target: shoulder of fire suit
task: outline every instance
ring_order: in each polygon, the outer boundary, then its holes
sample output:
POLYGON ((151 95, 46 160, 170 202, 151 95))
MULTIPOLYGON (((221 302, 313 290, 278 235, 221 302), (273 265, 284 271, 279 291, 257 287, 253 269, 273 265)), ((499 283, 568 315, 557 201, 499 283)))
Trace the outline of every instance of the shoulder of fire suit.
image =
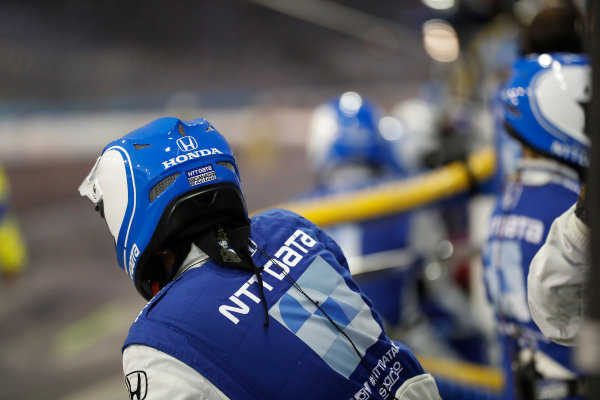
POLYGON ((589 228, 574 215, 575 204, 553 222, 546 241, 532 260, 528 277, 528 303, 532 317, 544 335, 555 342, 564 345, 573 345, 583 319, 583 295, 585 279, 588 270, 587 249, 589 242, 589 228))
POLYGON ((348 263, 340 247, 333 238, 311 221, 300 215, 289 210, 278 208, 274 208, 262 212, 252 217, 252 237, 258 236, 261 237, 282 237, 291 233, 296 229, 305 229, 309 235, 319 240, 324 249, 332 253, 339 265, 349 272, 348 263))

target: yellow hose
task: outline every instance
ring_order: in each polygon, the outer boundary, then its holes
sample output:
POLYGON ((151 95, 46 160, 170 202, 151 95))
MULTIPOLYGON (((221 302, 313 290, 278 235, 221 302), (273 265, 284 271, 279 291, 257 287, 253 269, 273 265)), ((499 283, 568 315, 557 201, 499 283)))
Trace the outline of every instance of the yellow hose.
POLYGON ((452 381, 470 386, 474 386, 498 391, 502 390, 504 383, 504 373, 499 369, 477 364, 454 360, 442 359, 434 357, 420 355, 416 354, 417 358, 426 371, 436 377, 444 378, 452 381))
POLYGON ((6 176, 2 167, 0 165, 0 202, 4 202, 8 198, 9 190, 9 185, 8 180, 6 176))
POLYGON ((468 190, 471 183, 471 178, 478 182, 482 182, 491 177, 495 170, 495 153, 491 147, 486 147, 469 155, 466 162, 456 161, 430 172, 405 179, 389 182, 365 189, 326 196, 312 199, 281 204, 274 207, 288 209, 301 215, 320 226, 326 226, 369 219, 394 214, 412 209, 468 190))
MULTIPOLYGON (((6 276, 14 276, 21 272, 25 267, 27 260, 27 249, 17 222, 6 209, 0 216, 0 272, 6 276)), ((9 183, 2 167, 0 165, 0 207, 8 207, 9 193, 9 183)))
POLYGON ((12 276, 21 272, 25 267, 27 260, 27 250, 19 228, 13 217, 5 217, 0 223, 0 272, 6 275, 12 276))

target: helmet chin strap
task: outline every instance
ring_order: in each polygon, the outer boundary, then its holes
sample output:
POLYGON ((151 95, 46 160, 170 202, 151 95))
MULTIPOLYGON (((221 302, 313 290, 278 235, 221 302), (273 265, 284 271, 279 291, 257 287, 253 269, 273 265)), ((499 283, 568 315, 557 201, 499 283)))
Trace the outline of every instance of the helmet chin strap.
POLYGON ((265 321, 264 326, 268 326, 268 307, 266 301, 261 273, 263 268, 257 267, 252 259, 248 244, 251 230, 250 225, 250 220, 246 220, 241 226, 227 226, 219 225, 217 229, 209 231, 193 240, 194 244, 209 256, 214 261, 220 265, 226 267, 250 272, 255 274, 259 286, 260 294, 263 304, 265 312, 265 321))

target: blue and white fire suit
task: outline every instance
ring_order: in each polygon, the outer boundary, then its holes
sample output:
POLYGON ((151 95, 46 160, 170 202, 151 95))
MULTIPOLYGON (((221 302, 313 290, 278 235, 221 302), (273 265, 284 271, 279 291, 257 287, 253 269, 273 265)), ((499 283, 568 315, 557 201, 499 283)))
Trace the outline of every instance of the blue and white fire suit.
POLYGON ((589 245, 589 227, 575 215, 575 204, 553 222, 545 243, 534 257, 530 266, 527 289, 529 307, 532 317, 545 336, 557 343, 570 346, 575 345, 577 336, 580 331, 584 318, 584 294, 588 289, 587 280, 589 273, 588 249, 589 245))
MULTIPOLYGON (((351 274, 371 302, 386 326, 392 328, 405 327, 418 317, 417 279, 420 275, 423 261, 418 247, 422 241, 417 243, 413 240, 415 213, 405 212, 358 221, 341 223, 324 229, 327 234, 332 237, 342 250, 348 262, 351 274)), ((346 176, 341 169, 343 180, 334 175, 330 182, 321 185, 298 199, 314 202, 320 199, 375 187, 380 183, 390 181, 391 178, 373 178, 367 181, 359 175, 346 176)))
POLYGON ((529 366, 539 378, 530 383, 539 392, 547 382, 576 380, 578 373, 573 364, 571 348, 554 343, 544 336, 531 317, 527 299, 527 279, 531 261, 545 241, 553 221, 576 201, 580 190, 580 183, 577 173, 565 165, 549 159, 525 159, 520 161, 514 177, 508 181, 499 199, 490 220, 488 239, 483 254, 485 284, 490 300, 494 306, 503 347, 504 368, 507 379, 507 398, 512 398, 513 378, 517 379, 510 365, 529 366))
POLYGON ((136 399, 343 399, 439 399, 434 378, 425 372, 408 348, 389 339, 384 332, 380 318, 350 276, 346 260, 335 242, 308 220, 286 210, 270 210, 252 218, 253 259, 257 266, 263 266, 262 276, 269 318, 269 326, 264 326, 265 317, 256 277, 252 273, 221 267, 193 246, 176 278, 149 302, 134 322, 124 345, 123 364, 130 397, 136 399))

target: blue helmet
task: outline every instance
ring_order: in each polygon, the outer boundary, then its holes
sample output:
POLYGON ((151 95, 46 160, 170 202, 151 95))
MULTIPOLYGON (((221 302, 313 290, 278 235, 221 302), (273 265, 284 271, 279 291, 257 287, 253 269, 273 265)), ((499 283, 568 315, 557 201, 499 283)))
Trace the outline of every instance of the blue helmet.
POLYGON ((366 165, 378 170, 398 171, 399 165, 396 161, 389 141, 383 137, 378 127, 381 117, 378 107, 372 102, 353 92, 347 92, 321 105, 313 112, 307 145, 307 151, 310 162, 316 171, 321 172, 343 165, 354 164, 366 165))
POLYGON ((118 264, 133 281, 137 290, 148 300, 153 296, 153 282, 164 281, 165 270, 154 255, 156 251, 165 248, 178 241, 221 223, 245 223, 248 217, 237 165, 232 150, 223 136, 206 120, 183 121, 176 118, 159 118, 107 145, 91 171, 79 188, 81 195, 89 197, 105 219, 115 242, 118 264))
POLYGON ((585 169, 589 163, 588 157, 589 139, 585 132, 585 109, 590 98, 590 66, 588 57, 582 54, 566 53, 554 53, 522 57, 514 63, 511 76, 502 94, 505 124, 509 133, 537 151, 579 169, 585 169))

